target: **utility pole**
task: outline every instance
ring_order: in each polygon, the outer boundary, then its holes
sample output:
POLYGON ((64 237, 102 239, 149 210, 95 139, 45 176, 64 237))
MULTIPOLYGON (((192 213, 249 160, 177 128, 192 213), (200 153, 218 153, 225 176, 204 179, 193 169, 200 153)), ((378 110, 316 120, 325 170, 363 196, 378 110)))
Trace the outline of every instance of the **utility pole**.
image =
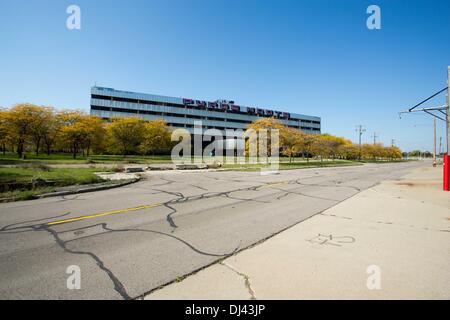
POLYGON ((447 107, 446 112, 446 130, 447 148, 447 156, 449 156, 450 154, 450 105, 449 101, 450 97, 450 66, 448 66, 448 73, 447 90, 447 94, 446 103, 447 107))
POLYGON ((434 141, 433 158, 433 166, 436 166, 436 118, 434 118, 434 141))
POLYGON ((439 139, 439 154, 438 152, 439 156, 440 157, 442 153, 442 136, 440 136, 439 139))
POLYGON ((448 77, 447 86, 446 109, 446 118, 445 116, 446 124, 446 131, 447 147, 446 154, 444 154, 444 157, 443 161, 444 165, 443 190, 446 191, 450 191, 450 135, 450 66, 448 66, 448 77))
POLYGON ((377 132, 374 132, 372 138, 373 136, 373 144, 376 145, 376 139, 380 137, 375 133, 377 132))
POLYGON ((410 108, 406 111, 399 112, 400 118, 402 113, 420 112, 424 112, 445 122, 446 130, 446 150, 443 155, 444 170, 443 181, 443 191, 450 191, 450 66, 448 66, 447 73, 447 87, 440 90, 429 97, 410 108), (424 108, 420 109, 415 109, 431 99, 444 92, 446 92, 446 104, 442 106, 424 108))
POLYGON ((362 134, 367 130, 361 125, 357 125, 356 128, 357 133, 358 131, 359 137, 359 160, 361 160, 361 140, 362 134))

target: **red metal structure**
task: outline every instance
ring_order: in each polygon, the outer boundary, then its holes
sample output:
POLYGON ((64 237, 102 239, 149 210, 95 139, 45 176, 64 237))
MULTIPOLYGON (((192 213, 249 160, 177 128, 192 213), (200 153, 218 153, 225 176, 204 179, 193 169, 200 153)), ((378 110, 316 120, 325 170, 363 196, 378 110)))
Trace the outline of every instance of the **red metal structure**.
POLYGON ((444 154, 444 163, 443 168, 444 166, 443 175, 443 190, 446 191, 450 191, 450 157, 448 154, 444 154))

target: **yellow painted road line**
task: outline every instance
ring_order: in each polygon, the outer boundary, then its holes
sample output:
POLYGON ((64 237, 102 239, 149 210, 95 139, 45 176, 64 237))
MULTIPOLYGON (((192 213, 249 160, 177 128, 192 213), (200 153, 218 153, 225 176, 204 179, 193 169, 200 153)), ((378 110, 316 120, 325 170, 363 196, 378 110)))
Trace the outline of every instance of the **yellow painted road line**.
MULTIPOLYGON (((49 222, 45 225, 56 225, 73 222, 83 220, 96 218, 115 214, 131 212, 146 209, 147 209, 156 207, 164 205, 161 203, 156 203, 154 204, 144 205, 136 207, 123 209, 107 212, 89 215, 85 215, 72 218, 63 220, 60 220, 49 222)), ((282 182, 278 182, 270 183, 266 185, 263 185, 259 188, 271 187, 288 183, 288 181, 280 181, 282 182)))
POLYGON ((67 223, 77 221, 96 218, 115 214, 131 212, 160 206, 164 205, 160 203, 159 203, 155 203, 157 204, 144 205, 136 207, 124 209, 95 214, 76 217, 68 219, 53 221, 46 224, 48 225, 55 225, 67 223))

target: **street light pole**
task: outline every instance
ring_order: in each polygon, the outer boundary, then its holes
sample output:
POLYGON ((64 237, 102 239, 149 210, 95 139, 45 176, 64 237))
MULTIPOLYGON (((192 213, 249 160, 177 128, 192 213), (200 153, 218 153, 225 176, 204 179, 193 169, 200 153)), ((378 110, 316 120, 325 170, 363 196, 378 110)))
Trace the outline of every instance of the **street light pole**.
POLYGON ((448 86, 446 102, 447 107, 446 112, 446 127, 447 151, 447 155, 449 155, 450 151, 450 106, 449 100, 450 98, 450 66, 448 66, 448 77, 447 86, 448 86))
POLYGON ((450 191, 450 135, 450 105, 449 101, 450 97, 450 66, 448 66, 448 77, 447 86, 446 109, 446 131, 447 147, 446 154, 444 154, 444 165, 443 190, 446 191, 450 191))
POLYGON ((434 120, 434 140, 433 157, 433 166, 436 166, 436 118, 432 119, 434 120))

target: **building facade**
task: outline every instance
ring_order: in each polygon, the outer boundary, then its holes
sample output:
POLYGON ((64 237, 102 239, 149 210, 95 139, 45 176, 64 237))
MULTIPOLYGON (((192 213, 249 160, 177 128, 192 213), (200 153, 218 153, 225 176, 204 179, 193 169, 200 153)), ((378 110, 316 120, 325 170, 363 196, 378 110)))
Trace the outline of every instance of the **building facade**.
POLYGON ((224 100, 208 101, 186 98, 181 98, 138 93, 117 90, 110 88, 93 86, 91 90, 90 114, 106 119, 118 117, 138 116, 146 120, 164 119, 171 128, 184 128, 193 134, 194 121, 202 121, 203 129, 240 129, 245 130, 250 123, 260 118, 269 117, 274 117, 287 126, 299 129, 307 133, 321 133, 321 119, 317 117, 284 112, 254 107, 241 106, 232 101, 224 100))

